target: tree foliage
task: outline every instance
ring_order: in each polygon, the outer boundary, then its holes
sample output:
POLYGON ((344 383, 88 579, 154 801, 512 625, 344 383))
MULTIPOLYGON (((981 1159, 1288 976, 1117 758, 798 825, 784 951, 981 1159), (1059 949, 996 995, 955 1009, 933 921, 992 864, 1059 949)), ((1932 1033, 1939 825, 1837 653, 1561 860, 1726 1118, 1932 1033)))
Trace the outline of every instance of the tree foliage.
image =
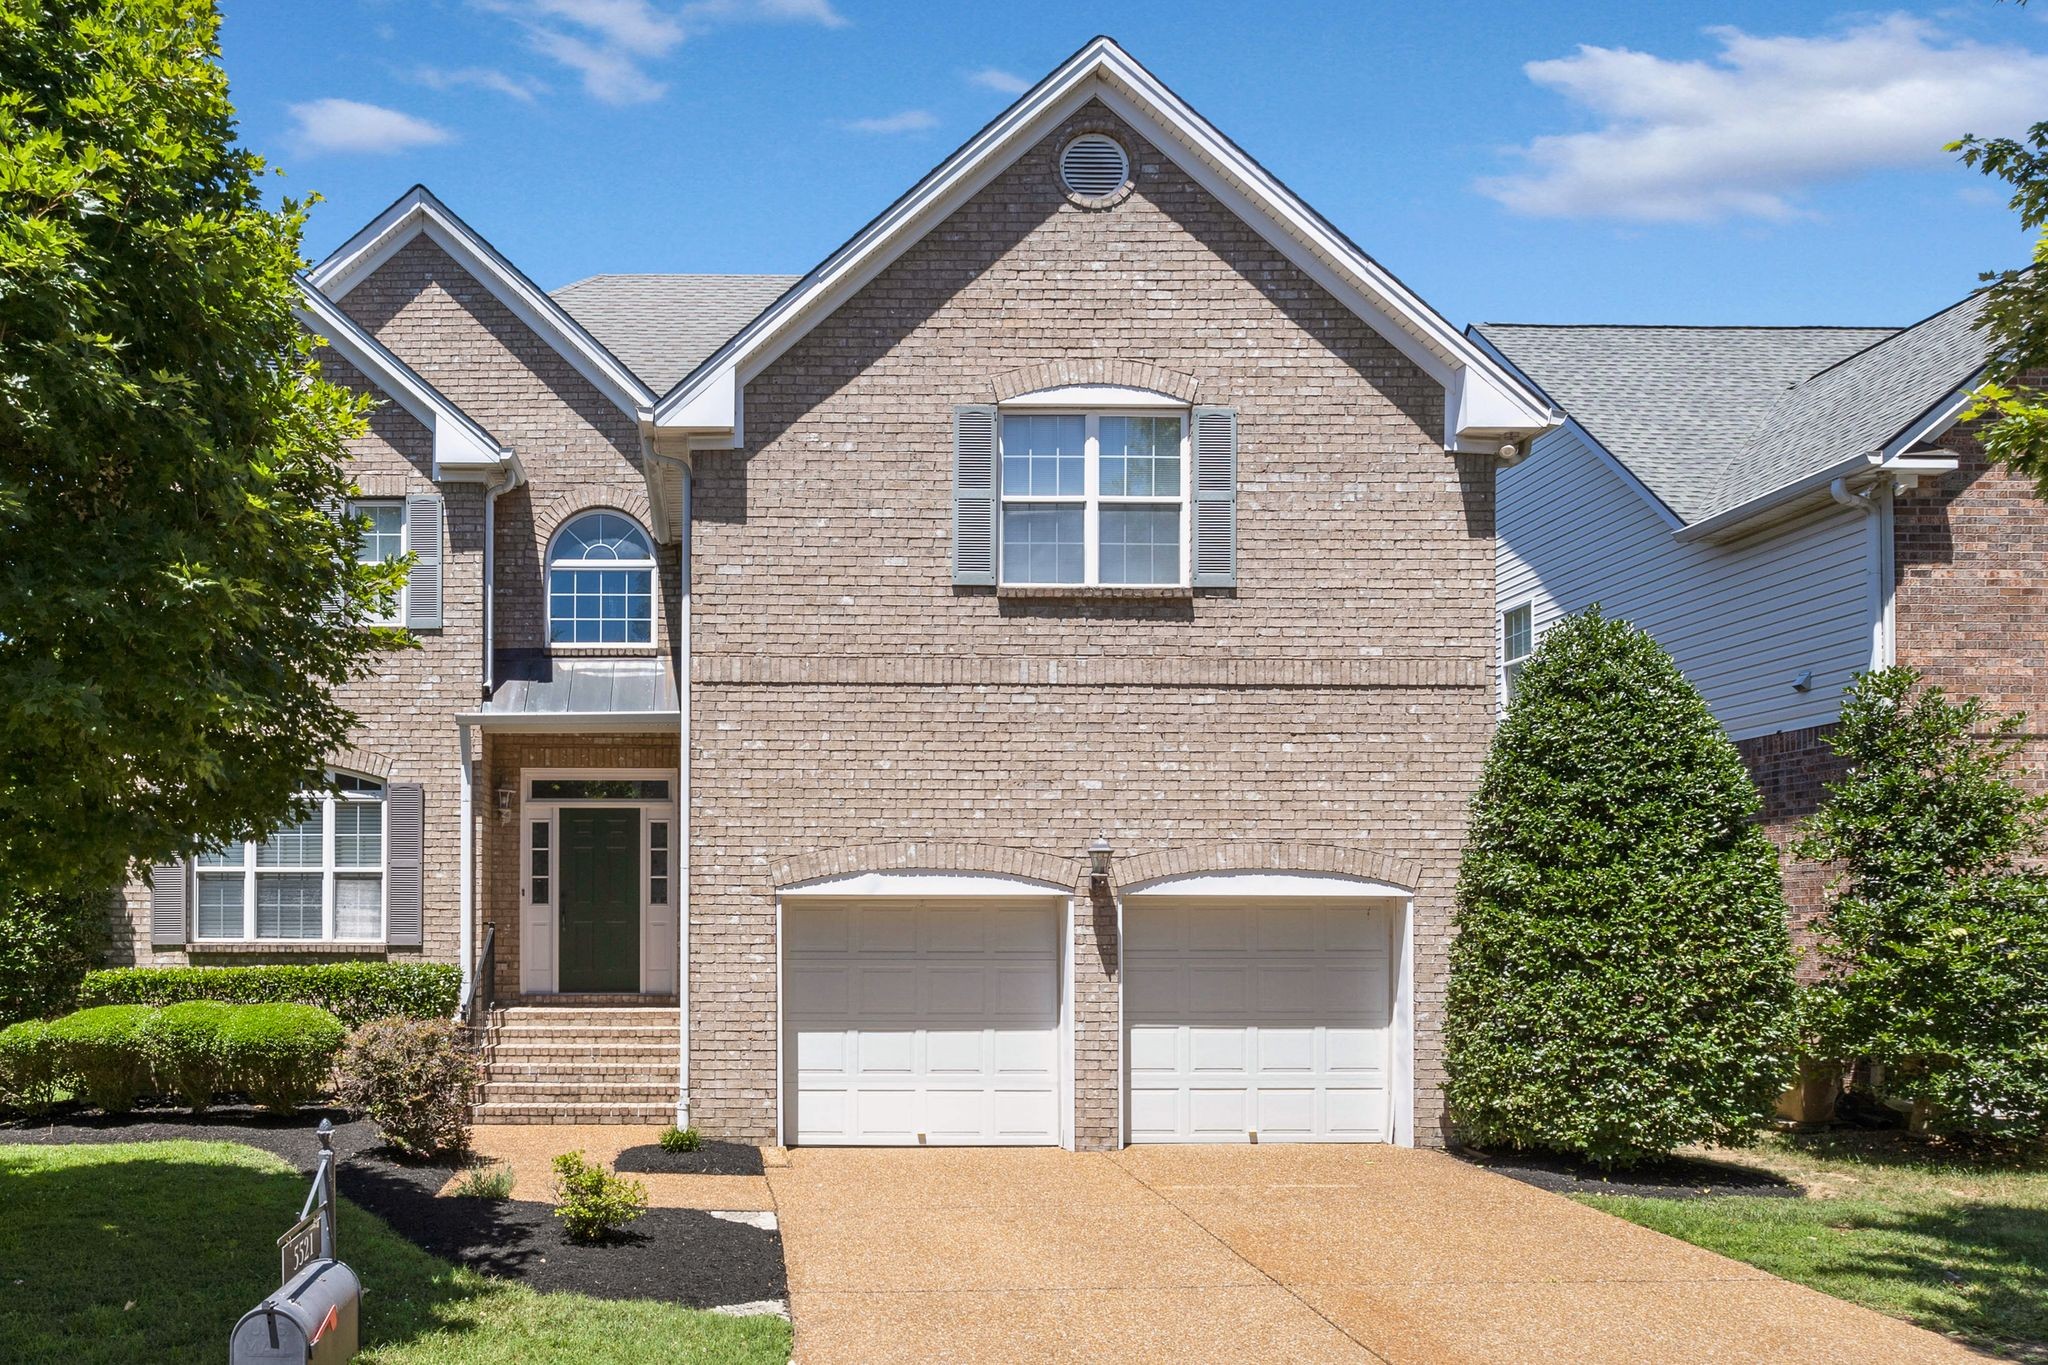
POLYGON ((1578 1153, 1604 1164, 1628 1164, 1695 1141, 1738 1143, 1765 1123, 1794 1061, 1792 957, 1776 854, 1755 819, 1760 800, 1733 746, 1695 689, 1650 636, 1595 609, 1550 628, 1525 667, 1485 767, 1461 872, 1447 1011, 1449 1101, 1458 1130, 1471 1143, 1578 1153))
POLYGON ((360 428, 360 401, 317 376, 312 343, 292 318, 303 206, 264 207, 258 158, 232 144, 232 114, 217 49, 218 17, 208 0, 0 0, 0 756, 0 890, 116 884, 135 863, 181 855, 199 843, 248 836, 278 822, 352 722, 333 692, 399 635, 370 625, 400 571, 356 564, 354 529, 330 514, 350 490, 342 443, 360 428))
POLYGON ((48 891, 0 895, 0 1028, 19 1020, 49 1017, 68 1011, 77 1001, 85 975, 100 964, 108 944, 114 896, 106 891, 48 891))
POLYGON ((1830 744, 1849 766, 1808 824, 1797 852, 1840 868, 1816 926, 1827 975, 1808 995, 1808 1020, 1817 1047, 1838 1058, 1866 1057, 1884 1064, 1888 1093, 1915 1102, 1917 1115, 1934 1129, 2048 1136, 2048 879, 2031 860, 2043 851, 2045 804, 2019 787, 2013 771, 2025 718, 2015 715, 1992 722, 1977 697, 1951 698, 1904 666, 1868 674, 1852 689, 1830 744))

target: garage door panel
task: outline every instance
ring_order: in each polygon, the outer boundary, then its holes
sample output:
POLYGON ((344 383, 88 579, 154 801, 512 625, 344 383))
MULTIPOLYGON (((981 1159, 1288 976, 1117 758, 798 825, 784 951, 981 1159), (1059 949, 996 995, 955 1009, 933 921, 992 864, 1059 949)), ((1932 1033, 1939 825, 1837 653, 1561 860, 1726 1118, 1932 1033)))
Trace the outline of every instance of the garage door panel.
POLYGON ((1247 917, 1241 909, 1236 913, 1256 927, 1256 943, 1260 953, 1311 953, 1322 946, 1324 912, 1317 906, 1272 906, 1247 917))
POLYGON ((1364 1028, 1330 1028, 1325 1031, 1326 1067, 1332 1073, 1362 1073, 1381 1074, 1384 1068, 1384 1035, 1380 1030, 1364 1028))
POLYGON ((1180 1031, 1171 1027, 1139 1027, 1129 1029, 1128 1058, 1132 1072, 1158 1072, 1171 1073, 1177 1068, 1180 1031))
POLYGON ((1165 964, 1157 968, 1132 963, 1127 959, 1124 994, 1126 1010, 1135 1017, 1146 1017, 1171 1015, 1183 1008, 1187 981, 1185 970, 1177 964, 1165 964))
POLYGON ((1191 1027, 1186 1030, 1188 1052, 1186 1067, 1190 1073, 1229 1073, 1242 1075, 1249 1061, 1246 1030, 1236 1028, 1191 1027))
POLYGON ((1372 1090, 1332 1088, 1325 1092, 1326 1124, 1331 1135, 1367 1139, 1379 1139, 1387 1130, 1387 1096, 1384 1088, 1372 1090))
POLYGON ((1241 910, 1232 906, 1192 907, 1185 912, 1182 934, 1173 936, 1181 938, 1188 951, 1196 953, 1222 953, 1241 954, 1247 946, 1247 924, 1241 910))
POLYGON ((1058 913, 1049 903, 994 906, 974 902, 922 902, 880 905, 796 907, 785 915, 785 1056, 791 1071, 785 1090, 790 1138, 799 1144, 1050 1143, 1058 1141, 1058 913))
POLYGON ((1219 1137, 1241 1138, 1248 1128, 1248 1092, 1241 1088, 1233 1087, 1226 1089, 1191 1088, 1186 1092, 1187 1121, 1191 1136, 1212 1138, 1219 1137))
POLYGON ((1308 1138, 1317 1135, 1317 1092, 1312 1088, 1287 1089, 1263 1087, 1254 1092, 1257 1120, 1256 1128, 1262 1139, 1308 1138))
POLYGON ((1265 1074, 1284 1073, 1313 1074, 1318 1068, 1317 1030, 1313 1028, 1293 1028, 1266 1026, 1245 1031, 1256 1038, 1258 1071, 1265 1074))

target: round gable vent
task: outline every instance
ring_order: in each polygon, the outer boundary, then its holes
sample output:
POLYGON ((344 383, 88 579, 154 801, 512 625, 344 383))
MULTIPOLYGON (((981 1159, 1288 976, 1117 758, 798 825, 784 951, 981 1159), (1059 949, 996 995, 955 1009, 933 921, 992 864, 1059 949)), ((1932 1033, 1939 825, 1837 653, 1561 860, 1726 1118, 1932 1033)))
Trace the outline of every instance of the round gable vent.
POLYGON ((1126 151, 1117 141, 1103 134, 1089 133, 1076 138, 1065 147, 1060 158, 1060 178, 1066 189, 1078 198, 1099 199, 1113 194, 1124 186, 1130 178, 1130 168, 1126 151))

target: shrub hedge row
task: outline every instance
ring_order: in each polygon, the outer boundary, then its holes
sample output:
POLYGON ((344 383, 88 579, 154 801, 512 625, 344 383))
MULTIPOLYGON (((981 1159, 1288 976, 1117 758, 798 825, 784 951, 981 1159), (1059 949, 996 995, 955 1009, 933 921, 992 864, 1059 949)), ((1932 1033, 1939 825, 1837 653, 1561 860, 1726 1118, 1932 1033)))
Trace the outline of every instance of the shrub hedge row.
POLYGON ((169 967, 104 969, 87 974, 79 997, 84 1005, 137 1005, 166 1006, 183 1001, 204 1000, 236 1004, 283 1003, 317 1006, 335 1015, 349 1030, 373 1019, 390 1017, 443 1018, 452 1017, 459 1000, 460 970, 452 964, 429 963, 338 962, 332 963, 230 967, 169 967))
POLYGON ((317 1007, 288 1003, 239 1005, 189 1000, 163 1008, 140 1005, 107 1005, 88 1008, 54 1021, 26 1021, 0 1031, 0 1102, 33 1114, 48 1109, 62 1089, 109 1113, 126 1113, 145 1095, 173 1097, 197 1112, 222 1094, 242 1094, 277 1111, 288 1112, 329 1089, 334 1059, 347 1034, 333 1014, 317 1007))

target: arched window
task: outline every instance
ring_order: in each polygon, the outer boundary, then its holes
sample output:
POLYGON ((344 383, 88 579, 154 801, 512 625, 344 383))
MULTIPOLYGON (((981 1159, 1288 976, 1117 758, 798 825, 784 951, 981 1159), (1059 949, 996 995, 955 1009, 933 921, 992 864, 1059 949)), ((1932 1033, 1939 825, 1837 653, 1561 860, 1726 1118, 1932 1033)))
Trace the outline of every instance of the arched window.
POLYGON ((654 563, 651 541, 632 520, 617 512, 599 511, 582 514, 569 522, 556 536, 548 554, 549 642, 553 645, 632 645, 652 642, 652 586, 654 563))

